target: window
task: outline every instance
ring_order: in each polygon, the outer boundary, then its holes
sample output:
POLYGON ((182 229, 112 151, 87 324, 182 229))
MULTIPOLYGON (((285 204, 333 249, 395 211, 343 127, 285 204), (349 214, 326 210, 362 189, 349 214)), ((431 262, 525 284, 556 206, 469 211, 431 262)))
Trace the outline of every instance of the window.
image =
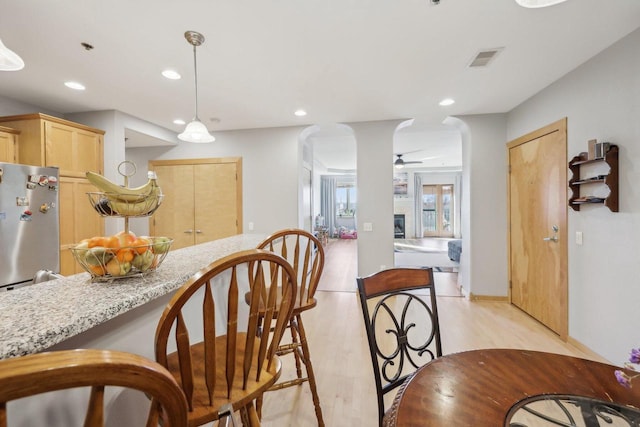
POLYGON ((336 186, 336 215, 339 217, 351 217, 355 216, 357 203, 357 192, 354 183, 350 182, 338 182, 336 186))
POLYGON ((454 228, 453 219, 454 200, 453 199, 453 185, 449 184, 445 185, 423 185, 422 208, 422 216, 423 234, 425 237, 429 236, 442 237, 452 237, 454 228))

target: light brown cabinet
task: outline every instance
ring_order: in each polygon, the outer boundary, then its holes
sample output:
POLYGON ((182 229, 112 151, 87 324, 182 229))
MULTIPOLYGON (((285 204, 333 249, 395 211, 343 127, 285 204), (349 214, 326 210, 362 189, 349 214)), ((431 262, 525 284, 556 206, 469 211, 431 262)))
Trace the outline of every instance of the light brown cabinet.
POLYGON ((149 169, 155 171, 164 195, 163 203, 150 220, 151 236, 166 236, 174 239, 172 250, 242 233, 242 164, 240 158, 220 158, 218 159, 197 159, 154 161, 149 162, 149 169))
POLYGON ((68 275, 84 271, 74 260, 69 248, 83 239, 104 234, 104 221, 95 215, 88 200, 87 192, 97 191, 86 179, 86 171, 93 171, 103 174, 103 139, 104 131, 51 116, 37 113, 27 115, 0 117, 0 123, 4 126, 19 130, 20 134, 17 151, 18 163, 40 166, 54 166, 59 168, 60 175, 59 182, 60 244, 61 274, 68 275))
POLYGON ((13 163, 17 163, 18 159, 17 152, 17 146, 18 138, 20 131, 8 127, 0 126, 0 162, 13 163))

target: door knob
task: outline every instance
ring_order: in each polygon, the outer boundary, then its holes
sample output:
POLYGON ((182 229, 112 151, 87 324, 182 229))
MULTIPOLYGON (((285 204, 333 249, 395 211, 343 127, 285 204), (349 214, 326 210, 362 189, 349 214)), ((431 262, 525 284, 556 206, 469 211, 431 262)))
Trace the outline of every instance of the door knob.
POLYGON ((549 241, 558 242, 558 238, 557 234, 559 230, 559 228, 556 224, 552 226, 553 236, 543 238, 544 241, 549 241))

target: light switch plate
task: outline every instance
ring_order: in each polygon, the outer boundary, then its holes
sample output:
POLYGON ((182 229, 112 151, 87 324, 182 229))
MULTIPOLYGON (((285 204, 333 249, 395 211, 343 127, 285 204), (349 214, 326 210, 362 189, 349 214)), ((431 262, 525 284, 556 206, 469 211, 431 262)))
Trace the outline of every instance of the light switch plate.
POLYGON ((576 232, 575 240, 577 245, 582 245, 583 243, 583 232, 579 231, 576 232))
POLYGON ((363 223, 363 231, 373 231, 373 225, 374 224, 366 222, 368 223, 363 223))

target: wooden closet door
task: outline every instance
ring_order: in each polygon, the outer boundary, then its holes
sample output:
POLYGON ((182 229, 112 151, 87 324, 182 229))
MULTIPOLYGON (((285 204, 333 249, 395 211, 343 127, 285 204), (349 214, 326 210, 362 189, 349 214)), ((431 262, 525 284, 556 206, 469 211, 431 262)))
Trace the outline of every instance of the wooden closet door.
POLYGON ((535 318, 565 339, 568 333, 567 222, 567 166, 566 121, 562 120, 509 143, 509 215, 510 227, 509 238, 511 302, 535 318))
POLYGON ((164 236, 174 239, 171 249, 177 249, 193 245, 195 232, 194 227, 194 178, 193 165, 157 165, 152 168, 156 173, 159 185, 163 190, 164 198, 161 205, 153 215, 151 223, 151 233, 155 236, 164 236))
POLYGON ((194 172, 195 208, 195 243, 198 244, 238 234, 239 232, 237 207, 239 203, 239 195, 237 189, 237 165, 233 163, 196 164, 194 172))

